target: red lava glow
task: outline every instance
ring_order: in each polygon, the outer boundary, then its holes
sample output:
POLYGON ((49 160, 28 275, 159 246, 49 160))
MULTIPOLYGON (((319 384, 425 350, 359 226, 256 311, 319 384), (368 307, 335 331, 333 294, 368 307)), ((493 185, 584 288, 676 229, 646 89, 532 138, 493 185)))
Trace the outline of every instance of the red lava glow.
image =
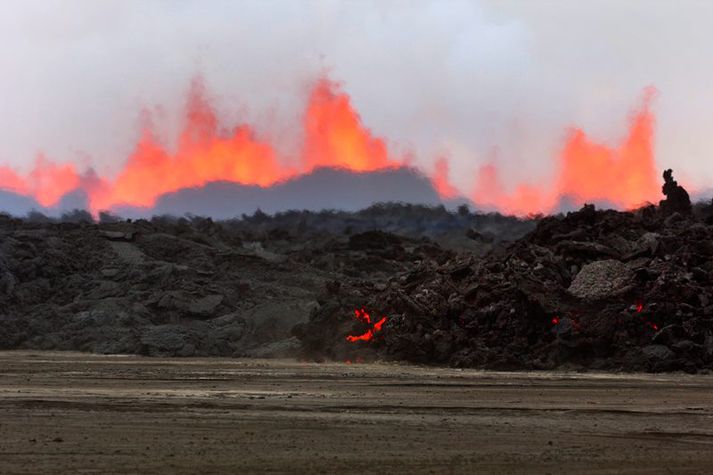
POLYGON ((616 148, 594 142, 580 129, 574 128, 570 130, 559 160, 554 184, 534 185, 523 183, 517 185, 511 193, 506 193, 497 168, 492 164, 482 166, 471 198, 476 203, 490 206, 501 211, 521 215, 537 212, 549 212, 555 210, 560 199, 567 197, 576 203, 593 202, 606 202, 620 208, 632 208, 647 202, 654 202, 660 194, 653 149, 654 116, 650 109, 650 104, 655 94, 654 88, 648 88, 645 92, 641 107, 632 115, 628 135, 616 148))
MULTIPOLYGON (((93 213, 123 205, 151 207, 160 195, 185 188, 201 186, 214 181, 228 181, 242 184, 266 187, 321 167, 333 167, 362 172, 403 166, 402 161, 389 156, 384 140, 373 136, 361 123, 360 117, 351 104, 349 96, 342 91, 339 84, 323 78, 313 88, 303 120, 304 144, 298 167, 286 167, 276 154, 272 145, 258 138, 250 125, 244 124, 234 128, 230 133, 222 133, 215 112, 207 99, 203 82, 199 78, 193 81, 189 92, 183 129, 180 134, 175 152, 171 152, 157 140, 150 125, 145 126, 141 137, 122 170, 113 178, 99 177, 84 183, 93 213)), ((79 187, 82 177, 72 166, 54 164, 40 157, 32 172, 24 177, 8 167, 0 167, 0 188, 20 194, 34 197, 43 206, 54 206, 64 194, 79 187)))
POLYGON ((368 312, 363 308, 354 310, 355 319, 364 324, 371 327, 365 332, 359 335, 347 335, 346 340, 350 342, 367 341, 372 340, 376 333, 379 333, 387 319, 387 317, 383 317, 372 325, 371 322, 371 318, 368 312))
POLYGON ((346 337, 347 341, 351 342, 364 341, 369 341, 373 339, 374 334, 372 330, 371 329, 361 335, 355 336, 350 335, 346 337))
POLYGON ((349 96, 340 91, 336 83, 324 78, 318 81, 312 92, 305 118, 305 143, 304 158, 305 172, 318 167, 336 167, 356 171, 371 171, 384 168, 401 166, 399 161, 389 159, 386 144, 382 139, 373 137, 361 124, 359 116, 351 105, 349 96))
POLYGON ((432 182, 435 189, 442 199, 451 199, 456 198, 459 194, 458 190, 449 182, 449 173, 450 169, 448 159, 444 157, 441 157, 436 160, 434 174, 432 178, 432 182))
POLYGON ((382 317, 379 321, 374 324, 374 331, 377 332, 381 331, 383 325, 386 321, 386 317, 382 317))
POLYGON ((149 125, 144 129, 143 135, 122 171, 113 181, 103 180, 89 190, 90 208, 95 211, 110 208, 117 205, 152 206, 159 195, 184 188, 200 186, 210 182, 222 180, 253 185, 268 186, 293 174, 279 164, 271 145, 257 140, 249 125, 238 126, 229 134, 219 134, 218 122, 212 108, 205 98, 204 85, 197 79, 191 85, 184 126, 179 139, 176 152, 171 154, 156 140, 149 125))
MULTIPOLYGON (((259 137, 249 124, 241 124, 226 133, 220 125, 200 78, 193 81, 190 88, 182 128, 174 150, 170 150, 158 140, 150 125, 144 127, 141 136, 120 172, 115 177, 99 177, 78 172, 73 165, 56 164, 39 155, 31 172, 23 174, 6 166, 0 166, 0 189, 32 197, 45 208, 56 205, 64 194, 82 187, 87 194, 91 211, 110 210, 119 206, 151 207, 162 194, 219 181, 266 187, 309 172, 319 167, 336 167, 358 172, 366 172, 405 166, 407 160, 389 154, 386 141, 376 136, 365 126, 340 84, 323 77, 314 83, 302 120, 303 146, 295 155, 299 159, 296 165, 287 166, 285 157, 280 157, 271 143, 259 137)), ((653 140, 654 116, 649 106, 655 91, 649 88, 645 93, 642 105, 632 116, 628 135, 617 147, 598 144, 576 127, 570 131, 556 163, 554 178, 547 183, 506 185, 494 163, 480 166, 475 178, 474 190, 470 197, 476 205, 518 215, 555 211, 561 199, 566 196, 575 203, 606 202, 621 208, 629 208, 657 198, 660 192, 654 159, 653 140)), ((449 179, 449 161, 445 156, 436 160, 430 178, 441 199, 451 199, 461 195, 449 179)))
MULTIPOLYGON (((647 326, 652 329, 652 330, 657 331, 659 330, 659 326, 655 323, 651 321, 647 320, 645 320, 646 316, 641 316, 642 319, 645 326, 647 326)), ((642 312, 644 308, 644 304, 638 301, 635 305, 635 312, 638 314, 642 313, 642 312)))
POLYGON ((356 309, 354 310, 355 318, 359 321, 366 324, 370 324, 371 322, 370 316, 363 307, 360 309, 356 309))
POLYGON ((650 89, 646 91, 641 109, 633 116, 628 137, 615 149, 591 142, 581 130, 573 129, 563 152, 563 165, 560 177, 559 189, 561 194, 571 196, 579 200, 606 200, 622 207, 633 207, 647 201, 654 201, 659 194, 659 186, 653 155, 653 139, 654 117, 650 110, 650 104, 655 91, 650 89))
POLYGON ((0 166, 0 188, 19 194, 33 197, 41 206, 51 206, 57 203, 63 195, 76 189, 80 183, 80 177, 72 165, 60 165, 52 163, 40 154, 37 158, 33 168, 26 176, 22 176, 6 166, 0 166))

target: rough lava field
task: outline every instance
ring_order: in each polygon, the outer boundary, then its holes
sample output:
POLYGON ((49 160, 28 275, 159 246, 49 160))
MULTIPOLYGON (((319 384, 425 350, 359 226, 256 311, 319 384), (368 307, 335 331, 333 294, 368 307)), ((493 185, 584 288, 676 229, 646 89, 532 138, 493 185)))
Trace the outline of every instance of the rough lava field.
POLYGON ((710 465, 713 345, 713 203, 692 203, 667 171, 662 202, 630 211, 597 210, 593 204, 565 214, 520 218, 409 204, 377 204, 361 211, 257 213, 223 221, 190 216, 127 220, 103 213, 97 223, 88 212, 76 211, 57 219, 34 213, 24 218, 0 215, 0 430, 0 470, 9 473, 166 473, 283 472, 302 473, 523 473, 706 473, 710 465))
POLYGON ((0 474, 481 474, 713 474, 713 160, 713 1, 517 0, 212 0, 4 0, 0 5, 0 360, 0 474))
POLYGON ((87 213, 77 212, 55 222, 37 215, 24 219, 0 216, 0 324, 0 349, 69 350, 159 356, 297 356, 301 342, 291 334, 295 324, 307 322, 311 313, 320 307, 321 296, 334 281, 384 283, 393 276, 410 269, 419 261, 433 259, 444 262, 456 255, 456 247, 483 254, 504 236, 519 236, 533 228, 533 222, 493 215, 455 214, 440 208, 405 205, 377 205, 359 212, 289 212, 270 217, 260 212, 235 220, 215 222, 210 219, 158 217, 150 220, 122 221, 106 215, 96 224, 87 213), (396 243, 398 250, 380 247, 383 240, 396 243), (436 239, 446 244, 448 248, 436 244, 436 239))
POLYGON ((444 208, 399 204, 379 204, 358 212, 283 212, 271 216, 261 212, 222 222, 200 217, 123 220, 104 213, 97 224, 87 212, 74 212, 56 221, 34 213, 25 219, 0 216, 0 349, 64 350, 156 356, 296 357, 317 361, 405 361, 422 364, 494 369, 574 369, 707 372, 713 369, 713 206, 703 203, 692 206, 685 190, 676 184, 669 170, 665 175, 664 198, 658 206, 651 205, 629 212, 596 209, 592 204, 566 214, 525 219, 474 213, 463 206, 453 213, 444 208))

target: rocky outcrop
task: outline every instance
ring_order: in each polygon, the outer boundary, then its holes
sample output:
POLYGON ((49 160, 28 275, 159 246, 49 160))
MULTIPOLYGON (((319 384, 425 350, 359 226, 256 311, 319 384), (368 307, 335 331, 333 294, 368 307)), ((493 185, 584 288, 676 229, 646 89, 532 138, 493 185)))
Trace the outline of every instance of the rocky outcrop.
POLYGON ((294 333, 302 341, 304 357, 346 360, 377 358, 412 361, 420 363, 503 369, 588 368, 635 371, 704 371, 713 369, 713 226, 691 216, 648 207, 634 212, 602 211, 586 205, 581 211, 541 220, 533 232, 508 246, 496 250, 482 258, 461 254, 446 262, 428 260, 378 286, 370 282, 345 285, 323 295, 321 306, 313 312, 308 323, 298 325, 294 333), (346 336, 365 332, 371 327, 353 316, 354 309, 363 307, 375 315, 388 317, 381 330, 368 340, 347 341, 346 336))
POLYGON ((673 179, 672 170, 668 169, 663 172, 664 183, 662 187, 662 193, 667 197, 660 202, 660 208, 663 213, 670 214, 674 213, 691 214, 692 210, 692 204, 688 192, 673 179))

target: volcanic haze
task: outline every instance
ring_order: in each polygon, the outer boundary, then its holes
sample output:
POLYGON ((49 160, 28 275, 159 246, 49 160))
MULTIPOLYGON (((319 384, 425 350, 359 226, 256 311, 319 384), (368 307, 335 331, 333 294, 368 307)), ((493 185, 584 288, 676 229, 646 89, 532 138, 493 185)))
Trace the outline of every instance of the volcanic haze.
POLYGON ((443 200, 465 197, 482 207, 518 214, 554 211, 564 205, 592 201, 624 208, 659 199, 659 169, 672 166, 685 184, 700 189, 712 185, 713 170, 706 157, 713 114, 697 106, 708 98, 713 69, 706 66, 713 44, 709 27, 713 9, 706 3, 690 1, 683 9, 667 3, 599 2, 590 5, 553 2, 534 7, 522 2, 434 2, 118 1, 8 1, 0 11, 0 91, 4 105, 0 120, 0 189, 18 203, 27 196, 43 207, 57 206, 69 193, 83 193, 92 212, 128 206, 151 208, 164 195, 223 181, 268 188, 327 167, 362 173, 415 167, 428 177, 443 200))

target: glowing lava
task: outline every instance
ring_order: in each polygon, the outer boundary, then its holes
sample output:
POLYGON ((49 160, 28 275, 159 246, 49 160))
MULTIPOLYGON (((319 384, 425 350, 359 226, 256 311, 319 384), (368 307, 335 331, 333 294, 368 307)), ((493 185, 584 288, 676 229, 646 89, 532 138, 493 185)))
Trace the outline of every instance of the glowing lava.
POLYGON ((305 171, 310 171, 318 167, 332 167, 343 168, 354 171, 371 171, 383 168, 400 166, 400 162, 389 159, 385 142, 381 139, 373 137, 370 132, 361 125, 359 115, 352 107, 349 96, 341 92, 337 84, 324 78, 318 81, 312 92, 305 118, 305 147, 303 156, 305 171))
POLYGON ((162 194, 184 188, 200 186, 213 181, 229 181, 242 184, 266 187, 320 167, 337 167, 355 171, 371 171, 388 167, 399 167, 399 162, 389 159, 384 141, 374 137, 363 126, 347 95, 341 92, 337 84, 322 78, 313 88, 304 120, 305 141, 301 168, 295 169, 282 166, 271 145, 257 139, 249 125, 238 126, 228 137, 218 134, 218 124, 214 111, 206 100, 202 81, 194 81, 189 96, 185 127, 181 135, 177 152, 173 156, 154 140, 151 130, 146 130, 125 168, 114 182, 106 183, 89 193, 92 210, 107 209, 120 203, 148 207, 162 194))
POLYGON ((142 137, 123 170, 115 180, 102 182, 90 190, 90 207, 94 210, 108 209, 115 205, 152 206, 159 195, 189 187, 194 187, 221 180, 253 185, 268 186, 293 174, 291 170, 286 169, 280 165, 271 146, 257 139, 249 125, 238 126, 230 134, 222 135, 218 133, 218 121, 212 108, 206 99, 203 83, 195 79, 190 90, 184 126, 179 139, 177 151, 172 155, 156 141, 149 125, 144 129, 142 137))
POLYGON ((434 174, 432 179, 432 183, 436 191, 442 199, 451 199, 456 198, 459 194, 458 190, 449 182, 449 173, 450 169, 448 159, 444 157, 441 157, 436 160, 434 174))
POLYGON ((632 118, 629 134, 620 146, 614 149, 590 141, 582 130, 573 129, 562 154, 562 168, 559 179, 558 188, 560 195, 573 197, 578 201, 608 201, 621 207, 628 208, 640 205, 646 201, 654 201, 660 194, 660 187, 657 178, 653 149, 654 117, 650 109, 650 103, 654 94, 653 89, 647 89, 641 108, 632 118))
POLYGON ((578 205, 587 202, 605 202, 620 208, 632 208, 647 202, 654 202, 660 195, 660 187, 658 183, 653 148, 654 116, 649 107, 655 91, 651 87, 645 91, 642 106, 632 116, 628 135, 618 147, 614 148, 594 142, 580 129, 575 128, 570 131, 559 161, 554 184, 534 185, 525 183, 517 184, 512 192, 506 193, 497 168, 492 164, 482 165, 476 182, 475 189, 471 197, 475 203, 492 207, 500 211, 520 215, 536 212, 550 212, 556 209, 561 199, 568 198, 578 205))
MULTIPOLYGON (((72 165, 58 165, 40 156, 29 173, 22 174, 8 167, 0 167, 0 189, 32 197, 43 207, 55 206, 64 194, 80 188, 87 193, 92 213, 125 205, 150 208, 162 194, 222 181, 265 187, 308 173, 319 167, 335 167, 357 172, 367 172, 404 166, 407 160, 389 155, 385 139, 374 136, 363 124, 349 97, 338 83, 321 77, 312 88, 302 122, 303 146, 295 155, 299 157, 297 165, 287 166, 288 160, 278 155, 272 144, 260 138, 249 124, 241 124, 225 134, 220 127, 214 109, 206 98, 205 87, 200 79, 194 80, 189 91, 183 126, 173 152, 158 141, 150 125, 145 126, 140 139, 120 172, 112 178, 79 174, 72 165)), ((487 164, 480 167, 475 177, 474 190, 470 197, 476 205, 518 215, 554 211, 565 196, 576 204, 587 202, 605 202, 620 208, 629 208, 657 198, 660 192, 654 160, 653 141, 654 115, 649 109, 654 90, 647 90, 641 107, 632 117, 629 133, 619 146, 611 147, 594 142, 581 129, 572 129, 561 152, 552 181, 535 184, 519 183, 508 192, 495 165, 487 164)), ((442 199, 456 198, 460 193, 449 181, 449 163, 446 157, 436 159, 430 180, 442 199)))
POLYGON ((43 155, 38 155, 33 168, 26 176, 22 176, 6 166, 0 166, 0 188, 8 191, 27 196, 32 196, 41 206, 51 206, 57 203, 63 195, 76 189, 80 183, 80 178, 72 165, 61 165, 55 164, 46 159, 43 155))
POLYGON ((365 341, 369 341, 373 339, 376 333, 379 333, 387 319, 387 317, 383 317, 372 325, 371 322, 371 318, 368 312, 363 308, 359 309, 355 309, 354 314, 356 319, 363 324, 370 325, 370 328, 365 332, 357 336, 349 335, 345 339, 350 342, 365 341))

